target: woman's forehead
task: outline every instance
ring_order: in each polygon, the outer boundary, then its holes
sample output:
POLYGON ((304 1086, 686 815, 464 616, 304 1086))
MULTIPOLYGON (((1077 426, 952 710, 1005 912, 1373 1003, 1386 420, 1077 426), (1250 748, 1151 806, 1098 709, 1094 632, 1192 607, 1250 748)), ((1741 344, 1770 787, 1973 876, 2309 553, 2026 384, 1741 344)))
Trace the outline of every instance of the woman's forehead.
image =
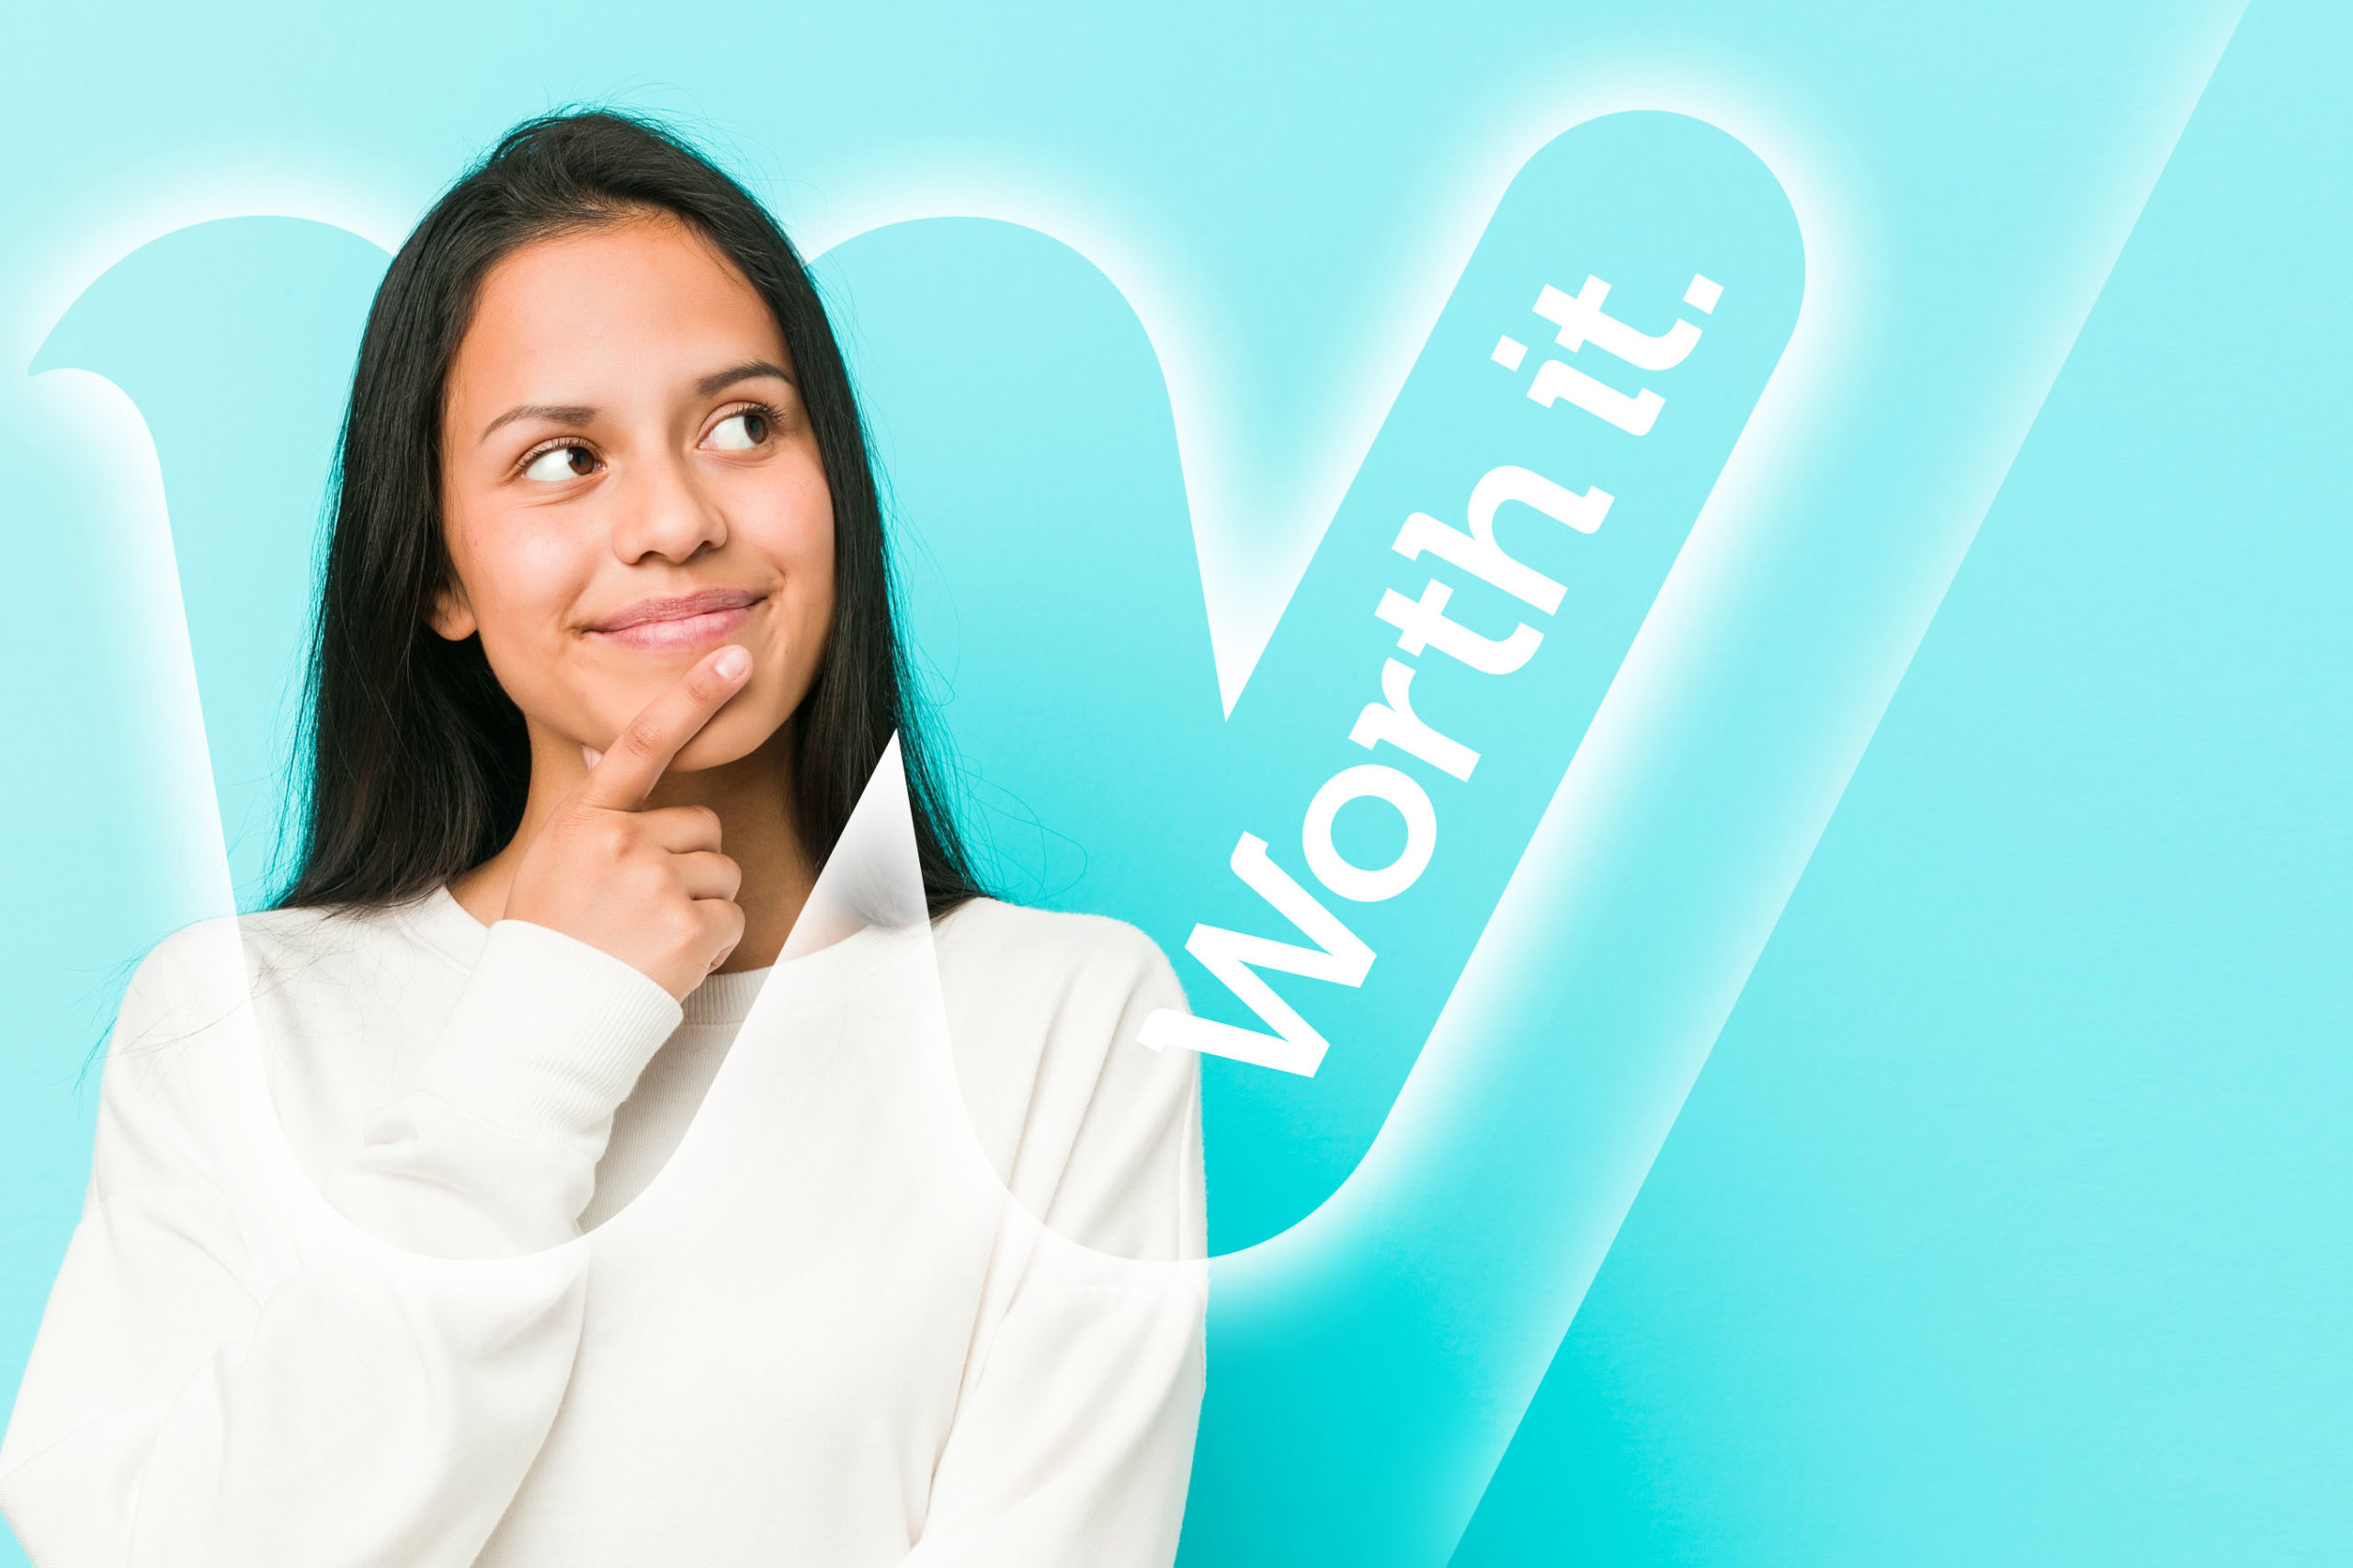
POLYGON ((620 382, 646 391, 674 381, 684 390, 718 365, 758 358, 789 365, 780 331, 766 301, 710 239, 675 217, 646 215, 530 242, 500 259, 485 276, 452 370, 451 401, 518 392, 577 401, 594 389, 585 382, 620 382), (544 385, 551 378, 585 383, 570 389, 544 385))

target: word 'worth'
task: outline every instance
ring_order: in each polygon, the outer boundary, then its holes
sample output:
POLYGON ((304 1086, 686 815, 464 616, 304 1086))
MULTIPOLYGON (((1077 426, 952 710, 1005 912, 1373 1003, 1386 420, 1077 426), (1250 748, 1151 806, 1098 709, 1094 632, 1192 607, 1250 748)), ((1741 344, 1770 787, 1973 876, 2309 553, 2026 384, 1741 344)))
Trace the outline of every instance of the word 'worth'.
MULTIPOLYGON (((1324 1036, 1267 983, 1261 970, 1354 988, 1363 985, 1378 955, 1341 918, 1271 858, 1267 841, 1245 830, 1229 858, 1234 874, 1313 945, 1305 946, 1199 923, 1185 946, 1270 1032, 1163 1008, 1149 1015, 1138 1038, 1154 1050, 1172 1045, 1303 1075, 1314 1074, 1329 1047, 1324 1036)), ((1425 783, 1403 767, 1374 760, 1342 768, 1315 791, 1303 814, 1301 846, 1307 868, 1327 892, 1355 903, 1397 898, 1418 881, 1437 851, 1438 814, 1425 783), (1359 800, 1384 801, 1404 823, 1404 846, 1387 865, 1368 868, 1349 861, 1334 843, 1333 828, 1342 808, 1359 800)), ((1406 517, 1391 548, 1407 562, 1435 557, 1549 617, 1558 610, 1566 588, 1502 548, 1495 527, 1501 507, 1518 502, 1582 535, 1598 530, 1615 497, 1597 484, 1576 493, 1528 468, 1506 464, 1487 471, 1471 489, 1464 530, 1419 511, 1406 517)), ((1415 598, 1387 589, 1371 613, 1397 631, 1396 651, 1415 658, 1434 652, 1488 676, 1507 676, 1529 665, 1545 633, 1522 619, 1506 637, 1489 638, 1448 617, 1455 585, 1432 574, 1415 598)), ((1588 345, 1643 372, 1662 372, 1680 364, 1699 343, 1703 329, 1680 316, 1664 335, 1646 335, 1604 312, 1610 285, 1590 275, 1574 296, 1543 286, 1533 311, 1556 327, 1555 344, 1573 354, 1588 345)), ((1468 785, 1481 755, 1415 713, 1410 696, 1415 665, 1391 656, 1379 672, 1381 700, 1364 706, 1347 734, 1368 751, 1385 745, 1422 767, 1468 785)), ((1545 358, 1532 375, 1526 396, 1547 408, 1564 403, 1637 437, 1649 434, 1666 400, 1646 385, 1631 395, 1559 358, 1545 358)), ((1682 300, 1699 314, 1712 314, 1723 290, 1696 274, 1682 300)), ((1526 362, 1528 347, 1506 335, 1489 358, 1515 376, 1526 362)))

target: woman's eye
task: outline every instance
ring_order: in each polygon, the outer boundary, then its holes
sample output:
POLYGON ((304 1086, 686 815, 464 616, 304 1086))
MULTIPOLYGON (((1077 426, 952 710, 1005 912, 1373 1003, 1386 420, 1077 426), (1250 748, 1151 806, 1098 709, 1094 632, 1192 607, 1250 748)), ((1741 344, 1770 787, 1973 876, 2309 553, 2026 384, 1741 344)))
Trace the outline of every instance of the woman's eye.
POLYGON ((767 414, 758 410, 745 410, 722 420, 712 430, 709 443, 716 449, 725 450, 745 450, 759 446, 768 438, 771 422, 767 414))
POLYGON ((524 471, 525 478, 540 482, 557 482, 587 475, 595 472, 597 461, 594 452, 586 447, 574 444, 547 449, 531 460, 524 471))

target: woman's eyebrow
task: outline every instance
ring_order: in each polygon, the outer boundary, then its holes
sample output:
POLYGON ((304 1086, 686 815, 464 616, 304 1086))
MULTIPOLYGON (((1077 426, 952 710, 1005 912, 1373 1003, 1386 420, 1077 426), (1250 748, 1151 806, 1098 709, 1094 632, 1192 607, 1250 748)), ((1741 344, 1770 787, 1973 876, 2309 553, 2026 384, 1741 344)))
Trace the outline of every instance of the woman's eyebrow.
MULTIPOLYGON (((490 422, 479 439, 484 441, 506 425, 521 419, 537 418, 558 424, 577 426, 591 423, 599 410, 587 405, 526 404, 511 408, 490 422)), ((742 381, 770 376, 794 385, 791 375, 781 367, 768 360, 749 360, 710 374, 694 383, 696 396, 708 396, 742 381)))
POLYGON ((585 405, 518 405, 497 416, 485 427, 479 440, 484 441, 505 426, 520 419, 538 418, 559 424, 579 426, 592 421, 598 410, 585 405))
POLYGON ((697 395, 709 396, 739 381, 762 377, 771 377, 784 381, 788 385, 794 384, 791 375, 780 366, 767 360, 750 360, 708 375, 697 382, 695 389, 697 395))

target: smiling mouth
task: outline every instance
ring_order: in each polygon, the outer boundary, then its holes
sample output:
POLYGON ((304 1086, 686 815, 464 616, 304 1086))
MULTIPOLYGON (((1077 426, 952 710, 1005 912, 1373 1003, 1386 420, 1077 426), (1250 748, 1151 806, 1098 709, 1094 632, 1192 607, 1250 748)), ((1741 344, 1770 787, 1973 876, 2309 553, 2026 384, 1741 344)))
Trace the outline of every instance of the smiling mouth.
POLYGON ((767 596, 739 590, 713 590, 673 598, 642 601, 616 614, 586 632, 592 638, 642 652, 696 650, 715 645, 738 631, 767 596))

